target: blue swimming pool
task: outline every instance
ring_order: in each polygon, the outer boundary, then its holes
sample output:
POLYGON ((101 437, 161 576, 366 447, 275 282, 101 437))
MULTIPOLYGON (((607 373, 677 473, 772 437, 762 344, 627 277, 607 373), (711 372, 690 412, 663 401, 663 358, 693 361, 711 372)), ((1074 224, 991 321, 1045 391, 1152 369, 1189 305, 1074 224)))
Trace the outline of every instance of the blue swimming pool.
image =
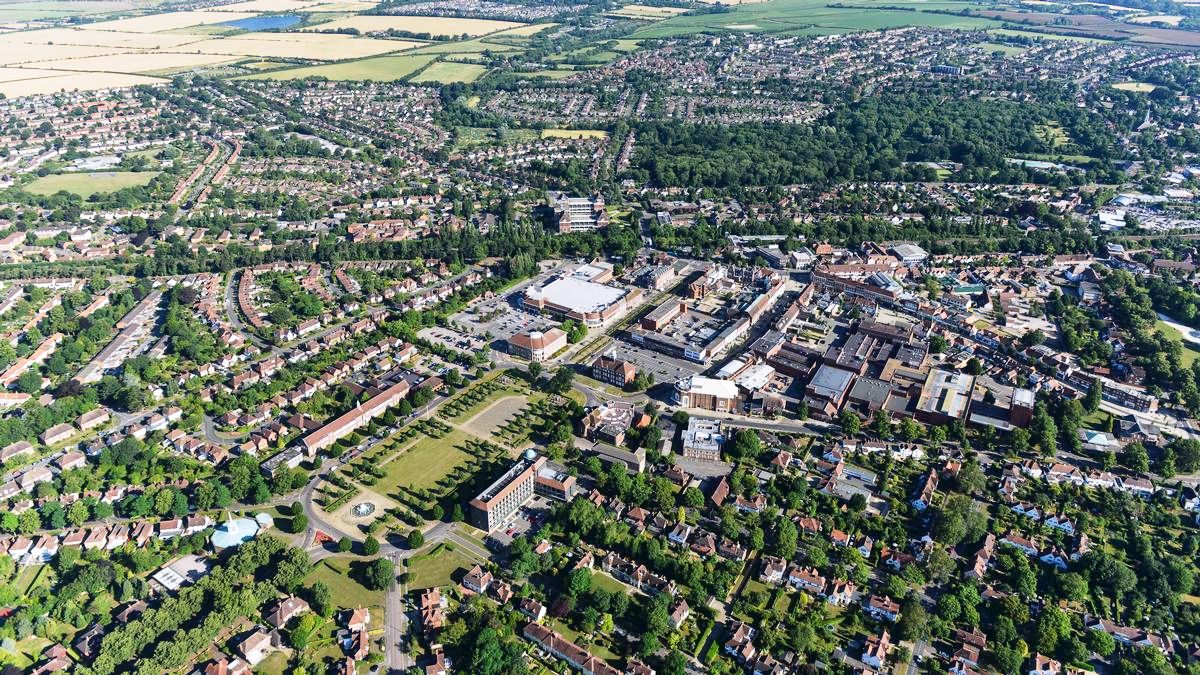
POLYGON ((291 14, 281 14, 247 18, 224 22, 220 25, 251 31, 271 30, 288 28, 301 22, 302 16, 291 14))

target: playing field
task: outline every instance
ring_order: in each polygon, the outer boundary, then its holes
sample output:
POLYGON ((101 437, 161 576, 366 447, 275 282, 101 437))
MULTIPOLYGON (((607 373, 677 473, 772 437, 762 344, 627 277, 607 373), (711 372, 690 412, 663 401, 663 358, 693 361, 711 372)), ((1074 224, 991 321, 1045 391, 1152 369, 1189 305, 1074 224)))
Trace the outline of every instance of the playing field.
MULTIPOLYGON (((86 198, 94 194, 114 192, 123 188, 146 185, 156 176, 158 172, 93 172, 50 175, 39 178, 23 187, 24 191, 39 195, 51 195, 64 190, 86 198)), ((1 89, 8 85, 0 85, 1 89)))
POLYGON ((466 83, 472 82, 487 72, 487 67, 478 64, 444 61, 434 63, 413 78, 413 82, 429 82, 445 84, 461 82, 466 83))
POLYGON ((1121 82, 1110 85, 1115 89, 1139 93, 1148 93, 1153 91, 1157 88, 1154 84, 1142 82, 1131 82, 1121 82))
POLYGON ((393 459, 382 466, 386 474, 375 487, 386 492, 393 486, 413 488, 431 489, 456 466, 471 460, 472 456, 462 450, 459 446, 473 437, 464 432, 456 430, 441 438, 422 437, 393 459))
POLYGON ((513 28, 521 27, 526 24, 506 21, 460 18, 412 16, 389 16, 359 15, 333 21, 315 26, 321 30, 334 30, 352 28, 364 33, 392 30, 405 31, 413 33, 428 33, 434 36, 483 35, 513 28))
POLYGON ((546 138, 607 138, 607 132, 602 130, 585 130, 565 129, 550 128, 542 130, 541 137, 546 138))
POLYGON ((243 79, 297 80, 312 77, 324 77, 331 80, 345 80, 396 81, 404 78, 428 64, 436 58, 434 55, 403 55, 399 56, 385 56, 334 64, 274 71, 247 76, 243 79))
POLYGON ((8 82, 0 84, 0 92, 10 98, 53 93, 61 91, 91 90, 163 83, 168 80, 147 76, 111 73, 71 73, 52 77, 46 77, 8 82))

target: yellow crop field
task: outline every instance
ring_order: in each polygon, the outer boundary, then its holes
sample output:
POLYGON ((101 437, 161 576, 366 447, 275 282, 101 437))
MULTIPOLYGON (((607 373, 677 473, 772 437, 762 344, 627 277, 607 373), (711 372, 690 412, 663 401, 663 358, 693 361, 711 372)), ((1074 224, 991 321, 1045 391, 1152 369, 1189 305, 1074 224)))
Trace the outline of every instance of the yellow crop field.
POLYGON ((208 39, 204 36, 186 35, 152 34, 58 28, 44 30, 30 31, 0 36, 0 43, 15 43, 69 45, 78 45, 143 49, 170 49, 208 39))
POLYGON ((45 62, 38 65, 48 69, 114 73, 144 73, 183 70, 233 61, 240 57, 224 55, 185 53, 166 53, 155 51, 120 54, 45 62))
POLYGON ((0 42, 0 66, 20 64, 35 64, 42 61, 99 56, 117 53, 122 50, 118 48, 71 45, 36 45, 0 42))
POLYGON ((248 0, 242 2, 205 8, 198 10, 204 12, 250 12, 254 13, 267 12, 286 12, 297 11, 311 7, 320 3, 320 0, 248 0))
POLYGON ((541 134, 542 138, 561 138, 574 139, 597 138, 602 139, 608 136, 607 132, 602 130, 583 130, 552 128, 542 129, 541 134))
POLYGON ((41 77, 58 76, 63 74, 57 71, 31 68, 20 68, 0 67, 0 83, 32 79, 41 77))
POLYGON ((307 11, 316 12, 363 12, 374 8, 379 3, 362 0, 345 0, 337 2, 329 2, 316 5, 309 7, 307 11))
POLYGON ((395 51, 413 48, 423 43, 409 41, 357 38, 345 35, 331 35, 300 33, 264 33, 263 36, 271 36, 276 39, 254 38, 244 35, 209 41, 195 47, 203 54, 219 54, 268 58, 290 58, 329 61, 373 56, 395 51))
POLYGON ((163 83, 169 81, 164 79, 137 75, 110 73, 69 73, 48 77, 44 77, 0 83, 0 92, 9 98, 76 90, 85 91, 150 84, 163 83))
POLYGON ((243 12, 209 11, 181 11, 179 12, 168 12, 137 17, 87 24, 80 28, 90 31, 113 31, 139 33, 154 33, 200 25, 213 24, 248 18, 248 14, 243 12))
POLYGON ((609 13, 613 15, 632 18, 647 19, 665 19, 688 11, 684 8, 666 7, 656 7, 632 4, 623 7, 616 11, 609 13))
POLYGON ((361 15, 341 19, 318 25, 319 30, 333 30, 349 28, 356 29, 362 32, 382 32, 390 29, 418 33, 428 33, 436 36, 481 35, 524 26, 520 23, 505 21, 461 18, 412 16, 387 16, 361 15))

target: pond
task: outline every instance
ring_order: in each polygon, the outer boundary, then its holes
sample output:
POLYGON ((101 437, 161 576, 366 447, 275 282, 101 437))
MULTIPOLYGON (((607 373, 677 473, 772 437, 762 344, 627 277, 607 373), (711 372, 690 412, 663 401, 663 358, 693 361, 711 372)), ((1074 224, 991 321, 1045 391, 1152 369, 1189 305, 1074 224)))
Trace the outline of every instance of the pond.
POLYGON ((244 30, 253 31, 271 30, 288 28, 301 22, 303 17, 293 14, 280 14, 245 18, 222 23, 222 25, 244 30))

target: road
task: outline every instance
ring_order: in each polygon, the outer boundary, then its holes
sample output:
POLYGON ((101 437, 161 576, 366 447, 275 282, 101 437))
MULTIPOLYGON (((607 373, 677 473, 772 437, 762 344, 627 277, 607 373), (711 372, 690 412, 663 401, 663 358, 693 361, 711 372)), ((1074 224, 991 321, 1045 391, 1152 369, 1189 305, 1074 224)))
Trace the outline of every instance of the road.
MULTIPOLYGON (((406 651, 406 641, 409 620, 405 607, 405 598, 407 594, 407 585, 394 580, 386 595, 386 617, 384 638, 385 663, 388 673, 405 673, 416 664, 406 651)), ((397 567, 401 567, 401 559, 397 556, 392 558, 397 567)))

